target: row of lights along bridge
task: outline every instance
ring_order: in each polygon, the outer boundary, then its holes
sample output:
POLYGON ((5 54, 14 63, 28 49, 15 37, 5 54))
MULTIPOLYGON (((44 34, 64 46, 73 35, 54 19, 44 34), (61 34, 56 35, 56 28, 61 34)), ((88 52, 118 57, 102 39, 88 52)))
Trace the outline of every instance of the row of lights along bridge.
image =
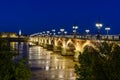
MULTIPOLYGON (((38 33, 43 36, 48 36, 52 35, 55 36, 56 34, 56 30, 54 29, 51 30, 53 31, 45 31, 38 33), (52 32, 52 33, 51 34, 51 32, 52 32)), ((100 21, 96 23, 95 26, 97 27, 98 31, 97 35, 97 39, 100 39, 100 29, 101 29, 103 25, 100 21)), ((61 28, 59 32, 58 31, 58 35, 64 36, 62 35, 67 35, 67 31, 64 30, 66 29, 61 28)), ((78 26, 76 25, 75 25, 71 28, 73 28, 73 34, 75 38, 77 34, 77 32, 78 26)), ((105 28, 107 37, 108 37, 108 33, 110 29, 111 28, 107 25, 105 28)), ((89 35, 90 31, 91 30, 87 29, 84 31, 86 32, 86 36, 89 35)))

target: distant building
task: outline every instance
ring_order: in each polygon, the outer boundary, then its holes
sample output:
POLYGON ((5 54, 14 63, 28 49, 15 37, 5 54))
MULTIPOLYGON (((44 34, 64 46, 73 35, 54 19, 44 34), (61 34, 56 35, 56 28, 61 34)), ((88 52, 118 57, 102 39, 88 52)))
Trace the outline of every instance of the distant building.
POLYGON ((17 36, 17 34, 12 32, 2 32, 1 34, 0 32, 0 37, 5 38, 16 38, 17 36))
POLYGON ((20 37, 22 33, 20 29, 19 31, 19 35, 20 37))

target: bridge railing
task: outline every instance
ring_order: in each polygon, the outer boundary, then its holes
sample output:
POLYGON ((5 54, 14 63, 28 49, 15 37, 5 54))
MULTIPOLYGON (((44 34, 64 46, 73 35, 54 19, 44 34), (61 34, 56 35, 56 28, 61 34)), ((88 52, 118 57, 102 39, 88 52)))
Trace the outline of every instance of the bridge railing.
MULTIPOLYGON (((59 37, 72 38, 81 39, 94 40, 98 40, 97 36, 98 35, 75 35, 77 36, 73 35, 57 35, 51 36, 53 35, 46 36, 40 35, 42 36, 38 35, 40 36, 31 36, 34 37, 55 37, 59 38, 59 37)), ((100 35, 100 39, 99 40, 107 40, 116 41, 120 41, 120 35, 100 35)))
MULTIPOLYGON (((71 35, 65 35, 63 36, 57 35, 54 37, 61 37, 72 38, 85 39, 97 40, 97 35, 75 35, 77 36, 71 35)), ((120 35, 100 35, 100 39, 103 40, 120 40, 120 35)))

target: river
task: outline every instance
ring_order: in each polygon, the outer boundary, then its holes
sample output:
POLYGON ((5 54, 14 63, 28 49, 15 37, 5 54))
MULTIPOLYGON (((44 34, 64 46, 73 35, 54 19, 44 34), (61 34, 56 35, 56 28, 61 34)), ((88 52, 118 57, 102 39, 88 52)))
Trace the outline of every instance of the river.
POLYGON ((18 49, 19 51, 20 56, 23 57, 28 56, 28 62, 30 66, 32 73, 32 79, 30 80, 75 80, 74 65, 77 63, 73 61, 72 57, 65 56, 61 56, 60 53, 56 53, 52 51, 49 51, 39 46, 34 46, 30 47, 29 48, 28 43, 11 43, 11 44, 13 47, 14 48, 18 49))

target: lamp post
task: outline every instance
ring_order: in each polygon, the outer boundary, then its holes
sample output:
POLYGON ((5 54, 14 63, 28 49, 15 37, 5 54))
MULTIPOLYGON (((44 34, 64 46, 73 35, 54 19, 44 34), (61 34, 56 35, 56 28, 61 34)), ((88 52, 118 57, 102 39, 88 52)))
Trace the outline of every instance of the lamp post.
POLYGON ((55 31, 57 30, 53 29, 52 30, 53 36, 55 36, 55 31))
POLYGON ((62 37, 63 35, 64 29, 60 29, 61 33, 62 37))
POLYGON ((50 32, 51 31, 47 31, 47 35, 49 36, 50 32))
POLYGON ((64 31, 64 34, 67 35, 67 31, 64 31))
POLYGON ((107 33, 106 32, 107 38, 108 40, 108 33, 110 29, 110 27, 108 25, 105 29, 107 33))
POLYGON ((39 32, 39 36, 43 35, 41 34, 43 33, 39 32))
POLYGON ((77 33, 78 26, 75 26, 74 24, 73 28, 74 38, 76 37, 76 33, 77 33))
POLYGON ((43 33, 43 36, 45 36, 45 31, 41 32, 43 33))
POLYGON ((58 32, 58 35, 60 35, 60 32, 58 32))
POLYGON ((88 33, 91 31, 88 29, 85 30, 85 31, 87 34, 86 33, 86 38, 88 38, 88 33))
POLYGON ((100 39, 100 29, 102 28, 103 24, 99 22, 95 24, 97 25, 96 26, 98 30, 97 39, 100 39))
POLYGON ((43 31, 43 34, 45 34, 45 31, 43 31))

